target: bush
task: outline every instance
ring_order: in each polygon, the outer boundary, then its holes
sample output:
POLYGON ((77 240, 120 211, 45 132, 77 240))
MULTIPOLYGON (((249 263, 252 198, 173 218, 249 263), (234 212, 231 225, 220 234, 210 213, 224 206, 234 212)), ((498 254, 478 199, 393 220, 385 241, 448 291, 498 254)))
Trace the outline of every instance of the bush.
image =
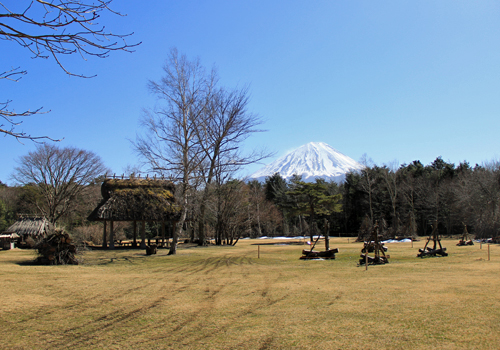
POLYGON ((83 226, 75 227, 72 235, 77 245, 81 245, 85 242, 86 243, 91 243, 95 245, 102 245, 102 232, 103 230, 101 225, 91 225, 89 226, 83 226))
MULTIPOLYGON (((72 236, 75 241, 76 245, 83 245, 83 243, 91 243, 94 245, 102 245, 103 228, 102 224, 94 224, 92 225, 75 227, 73 230, 72 236)), ((124 223, 115 222, 114 233, 114 240, 122 240, 126 239, 124 231, 124 227, 128 224, 124 223)), ((107 237, 109 240, 109 223, 107 229, 107 237)))

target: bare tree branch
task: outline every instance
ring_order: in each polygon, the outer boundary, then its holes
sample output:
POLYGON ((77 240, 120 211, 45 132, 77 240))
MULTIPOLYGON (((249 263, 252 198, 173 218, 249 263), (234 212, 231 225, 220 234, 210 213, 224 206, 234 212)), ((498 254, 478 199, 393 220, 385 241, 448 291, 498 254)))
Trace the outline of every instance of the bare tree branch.
MULTIPOLYGON (((69 71, 60 59, 65 55, 79 54, 85 61, 87 56, 102 58, 108 57, 110 51, 120 51, 133 52, 132 48, 141 43, 128 44, 125 40, 134 33, 116 34, 106 30, 104 26, 98 23, 101 14, 107 12, 123 16, 109 7, 113 0, 53 0, 49 1, 41 0, 33 0, 29 2, 21 1, 7 6, 4 1, 0 1, 0 39, 14 42, 30 51, 33 58, 53 58, 56 63, 66 74, 83 78, 93 77, 69 71)), ((46 139, 57 141, 47 136, 32 136, 24 132, 18 132, 13 129, 20 124, 15 118, 23 117, 40 114, 42 108, 18 113, 8 108, 10 100, 0 103, 0 115, 10 126, 0 125, 0 132, 18 139, 26 139, 35 140, 46 139)), ((0 73, 0 78, 17 82, 26 72, 17 68, 0 73)))

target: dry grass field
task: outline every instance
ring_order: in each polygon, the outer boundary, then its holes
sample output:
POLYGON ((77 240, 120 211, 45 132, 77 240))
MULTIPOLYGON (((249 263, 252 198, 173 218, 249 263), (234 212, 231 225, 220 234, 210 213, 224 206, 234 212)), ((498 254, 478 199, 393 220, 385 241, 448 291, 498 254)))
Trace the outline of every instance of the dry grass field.
POLYGON ((299 260, 304 245, 261 245, 258 259, 258 243, 269 243, 269 240, 242 240, 234 247, 180 247, 177 256, 167 256, 167 250, 160 250, 158 255, 148 256, 141 250, 92 251, 83 254, 84 264, 77 266, 30 266, 25 263, 34 258, 33 251, 18 250, 0 251, 0 294, 2 298, 0 309, 1 349, 430 349, 500 349, 500 247, 492 244, 489 262, 487 245, 456 247, 456 240, 443 240, 450 256, 420 259, 416 255, 425 242, 388 244, 391 263, 383 266, 357 267, 361 244, 338 238, 332 240, 331 246, 341 249, 336 260, 312 261, 299 260))

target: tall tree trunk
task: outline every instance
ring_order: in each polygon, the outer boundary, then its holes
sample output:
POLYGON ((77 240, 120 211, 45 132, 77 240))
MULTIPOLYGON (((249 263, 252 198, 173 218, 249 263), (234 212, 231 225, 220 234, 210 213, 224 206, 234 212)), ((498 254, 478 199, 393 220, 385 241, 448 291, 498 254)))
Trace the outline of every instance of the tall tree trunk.
POLYGON ((330 248, 329 241, 329 233, 330 225, 327 219, 324 219, 324 227, 325 233, 324 231, 325 241, 325 249, 327 252, 330 248))
POLYGON ((182 188, 182 205, 181 214, 178 222, 175 223, 173 232, 172 243, 170 247, 168 255, 172 255, 176 254, 177 248, 178 239, 181 235, 183 226, 186 219, 187 214, 188 200, 188 176, 186 173, 183 181, 182 188))
POLYGON ((182 229, 182 225, 179 224, 179 222, 174 222, 173 224, 172 243, 171 243, 168 255, 175 255, 176 253, 178 241, 178 238, 182 229))
MULTIPOLYGON (((205 222, 206 202, 206 198, 203 198, 200 207, 200 212, 198 226, 198 238, 199 240, 197 245, 202 246, 206 245, 206 239, 205 222)), ((205 194, 202 196, 205 197, 205 194)))

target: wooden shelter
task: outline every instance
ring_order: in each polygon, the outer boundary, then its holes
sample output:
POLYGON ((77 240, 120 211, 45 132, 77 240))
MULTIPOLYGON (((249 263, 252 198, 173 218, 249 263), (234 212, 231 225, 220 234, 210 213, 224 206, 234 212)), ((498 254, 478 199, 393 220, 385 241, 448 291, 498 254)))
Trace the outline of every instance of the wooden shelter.
POLYGON ((14 248, 15 242, 21 237, 15 233, 3 233, 1 234, 0 235, 0 248, 7 250, 14 248))
POLYGON ((109 221, 109 248, 114 250, 114 227, 113 223, 116 221, 131 221, 135 224, 133 230, 134 234, 132 246, 137 246, 137 224, 140 224, 141 241, 140 248, 146 248, 145 229, 146 222, 161 222, 162 241, 161 245, 164 245, 165 239, 165 222, 171 222, 176 225, 180 217, 181 207, 176 203, 174 195, 175 189, 173 182, 165 180, 153 178, 139 179, 141 178, 119 179, 111 178, 113 179, 105 179, 101 187, 102 200, 92 213, 88 216, 88 221, 101 221, 104 223, 103 234, 103 248, 107 248, 107 224, 109 221))
POLYGON ((19 240, 21 245, 29 238, 33 239, 38 240, 45 237, 49 234, 54 230, 54 225, 49 222, 45 217, 36 216, 32 215, 21 214, 16 222, 12 225, 5 231, 1 234, 11 234, 15 233, 19 236, 19 240))

